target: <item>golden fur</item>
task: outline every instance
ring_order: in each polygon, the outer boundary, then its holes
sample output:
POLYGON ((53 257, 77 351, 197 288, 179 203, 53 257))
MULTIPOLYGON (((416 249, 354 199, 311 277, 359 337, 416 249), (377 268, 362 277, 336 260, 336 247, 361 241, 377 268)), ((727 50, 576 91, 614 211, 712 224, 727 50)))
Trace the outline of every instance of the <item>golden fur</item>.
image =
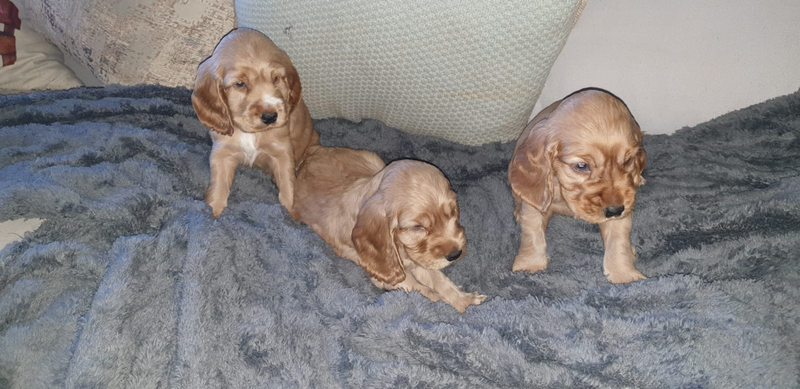
POLYGON ((646 155, 642 145, 642 132, 625 104, 610 93, 597 89, 585 89, 572 94, 546 108, 533 119, 519 137, 509 167, 509 178, 516 204, 515 215, 521 226, 521 246, 512 266, 513 271, 528 271, 532 273, 545 269, 549 260, 546 253, 545 231, 549 217, 554 213, 573 216, 595 224, 599 224, 605 248, 603 267, 605 274, 612 283, 624 283, 646 278, 634 267, 635 253, 630 242, 633 209, 637 188, 646 182, 641 175, 645 165, 646 155))
POLYGON ((210 160, 211 178, 204 200, 211 206, 214 217, 219 217, 226 205, 236 168, 241 165, 257 167, 267 173, 271 173, 279 191, 279 201, 291 213, 293 208, 295 167, 308 147, 319 143, 319 136, 313 128, 311 118, 301 95, 301 86, 298 74, 286 53, 276 47, 270 39, 255 30, 237 29, 222 38, 211 56, 199 65, 192 101, 199 120, 209 128, 213 144, 210 160))
POLYGON ((296 183, 295 212, 296 218, 307 224, 327 242, 338 255, 349 259, 363 267, 377 287, 388 290, 401 289, 406 291, 417 290, 432 301, 443 300, 463 313, 469 305, 479 305, 487 296, 462 291, 439 270, 462 257, 466 246, 464 229, 459 223, 459 212, 455 194, 450 187, 449 182, 437 168, 424 162, 409 160, 396 161, 386 166, 376 154, 361 150, 312 146, 300 167, 296 183))

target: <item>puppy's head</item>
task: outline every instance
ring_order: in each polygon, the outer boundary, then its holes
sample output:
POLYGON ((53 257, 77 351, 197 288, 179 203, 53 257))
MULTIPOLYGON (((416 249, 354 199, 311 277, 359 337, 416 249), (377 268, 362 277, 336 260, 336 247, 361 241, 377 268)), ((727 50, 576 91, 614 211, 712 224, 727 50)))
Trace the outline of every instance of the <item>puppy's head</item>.
POLYGON ((600 223, 609 219, 629 216, 633 207, 637 188, 646 182, 641 175, 645 166, 646 154, 642 146, 642 131, 624 103, 612 94, 598 89, 585 89, 573 94, 556 104, 550 113, 533 124, 526 138, 520 139, 509 166, 509 178, 514 194, 544 213, 553 201, 554 190, 558 190, 570 209, 580 218, 592 223, 600 223))
POLYGON ((210 57, 200 64, 191 101, 200 121, 213 130, 226 135, 231 135, 235 129, 251 133, 264 131, 286 125, 293 109, 301 100, 301 86, 297 72, 286 53, 276 47, 271 40, 261 33, 254 30, 240 28, 229 33, 221 40, 210 57))
POLYGON ((391 163, 382 172, 381 182, 377 190, 361 207, 352 234, 352 238, 363 268, 373 277, 381 281, 394 285, 406 279, 402 260, 410 260, 423 268, 432 269, 441 269, 461 258, 466 248, 465 229, 459 224, 459 211, 455 192, 450 187, 449 182, 439 170, 433 166, 419 161, 403 160, 391 163))

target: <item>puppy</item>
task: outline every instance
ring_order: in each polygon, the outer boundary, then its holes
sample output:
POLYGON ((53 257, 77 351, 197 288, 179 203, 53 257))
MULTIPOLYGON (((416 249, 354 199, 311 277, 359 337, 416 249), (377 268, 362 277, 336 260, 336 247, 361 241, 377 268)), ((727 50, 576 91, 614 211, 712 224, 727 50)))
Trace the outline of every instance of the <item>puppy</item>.
POLYGON ((646 155, 642 145, 643 134, 627 107, 619 98, 605 91, 597 89, 585 89, 576 92, 544 109, 527 126, 518 139, 508 170, 508 174, 516 205, 515 216, 521 227, 521 246, 512 266, 512 271, 528 271, 532 273, 545 269, 549 260, 546 251, 545 232, 549 218, 555 213, 576 217, 599 225, 605 248, 603 264, 604 273, 612 283, 625 283, 646 278, 634 267, 635 253, 630 243, 633 209, 637 188, 646 182, 641 175, 645 165, 646 155))
POLYGON ((469 305, 479 305, 487 296, 462 291, 439 270, 462 258, 466 245, 464 229, 459 223, 459 212, 455 193, 451 190, 449 182, 437 168, 424 162, 409 160, 396 161, 386 166, 376 154, 367 151, 313 146, 299 169, 296 185, 295 214, 299 220, 307 224, 327 242, 337 254, 359 264, 369 274, 374 285, 385 290, 402 289, 406 291, 416 290, 432 301, 444 301, 463 313, 469 305))
POLYGON ((255 30, 237 29, 224 36, 210 57, 200 64, 192 97, 192 103, 200 121, 209 128, 213 144, 210 159, 211 180, 204 199, 211 207, 214 218, 218 218, 226 206, 236 169, 240 165, 258 167, 266 173, 271 173, 279 191, 279 201, 291 214, 293 209, 295 168, 308 146, 319 144, 319 137, 313 127, 309 112, 301 96, 301 84, 297 72, 286 53, 276 47, 270 39, 255 30))

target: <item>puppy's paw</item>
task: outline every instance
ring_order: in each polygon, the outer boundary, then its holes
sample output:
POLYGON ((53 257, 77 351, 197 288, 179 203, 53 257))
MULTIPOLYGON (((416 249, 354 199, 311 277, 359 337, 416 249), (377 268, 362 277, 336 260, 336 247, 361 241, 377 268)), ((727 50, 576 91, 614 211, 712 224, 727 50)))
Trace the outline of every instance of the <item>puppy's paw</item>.
POLYGON ((530 273, 535 273, 542 270, 546 269, 549 261, 549 257, 545 256, 525 256, 517 255, 512 266, 512 271, 526 271, 530 273))
POLYGON ((475 293, 462 293, 453 301, 447 301, 460 313, 464 313, 469 305, 478 305, 482 303, 488 296, 475 293))
POLYGON ((210 203, 209 205, 211 206, 212 210, 212 214, 215 219, 219 217, 224 209, 225 209, 227 204, 223 203, 210 203))
POLYGON ((642 273, 635 269, 630 269, 628 270, 619 270, 606 274, 608 280, 612 283, 618 284, 623 283, 629 283, 635 281, 642 280, 647 278, 642 273))

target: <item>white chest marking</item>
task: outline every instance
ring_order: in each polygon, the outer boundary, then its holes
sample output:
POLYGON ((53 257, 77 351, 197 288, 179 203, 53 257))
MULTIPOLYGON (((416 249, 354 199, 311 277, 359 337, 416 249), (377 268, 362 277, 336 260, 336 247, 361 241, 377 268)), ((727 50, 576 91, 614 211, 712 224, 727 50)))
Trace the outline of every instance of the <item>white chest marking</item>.
POLYGON ((258 155, 258 151, 256 145, 256 139, 255 134, 244 133, 241 134, 239 139, 241 148, 244 155, 244 163, 252 167, 258 155))

